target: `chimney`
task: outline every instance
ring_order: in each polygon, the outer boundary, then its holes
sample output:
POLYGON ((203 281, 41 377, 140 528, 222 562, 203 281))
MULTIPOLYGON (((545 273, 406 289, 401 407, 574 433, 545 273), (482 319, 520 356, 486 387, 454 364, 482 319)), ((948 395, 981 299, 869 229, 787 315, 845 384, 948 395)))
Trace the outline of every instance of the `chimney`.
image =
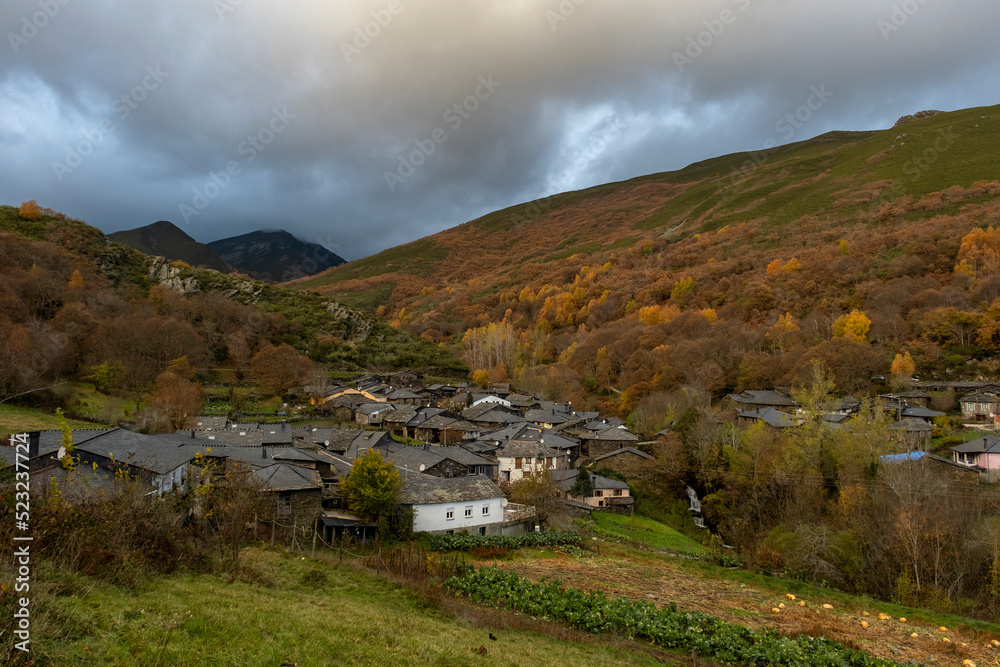
POLYGON ((423 448, 425 452, 426 451, 430 451, 430 443, 425 443, 423 448))
POLYGON ((266 447, 262 446, 262 459, 266 459, 268 458, 267 451, 266 447))
POLYGON ((28 452, 29 460, 38 457, 40 446, 40 431, 32 431, 29 433, 28 452))
POLYGON ((191 440, 196 438, 196 433, 194 429, 192 429, 190 433, 191 440))

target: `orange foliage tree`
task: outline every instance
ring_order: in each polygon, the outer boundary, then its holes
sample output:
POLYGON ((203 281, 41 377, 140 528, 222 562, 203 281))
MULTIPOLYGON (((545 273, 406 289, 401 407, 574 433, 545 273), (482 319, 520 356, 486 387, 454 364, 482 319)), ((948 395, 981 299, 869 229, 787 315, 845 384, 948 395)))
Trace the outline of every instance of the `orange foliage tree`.
POLYGON ((19 208, 19 217, 25 220, 34 221, 40 220, 42 217, 42 210, 35 200, 28 200, 30 201, 23 202, 19 208))

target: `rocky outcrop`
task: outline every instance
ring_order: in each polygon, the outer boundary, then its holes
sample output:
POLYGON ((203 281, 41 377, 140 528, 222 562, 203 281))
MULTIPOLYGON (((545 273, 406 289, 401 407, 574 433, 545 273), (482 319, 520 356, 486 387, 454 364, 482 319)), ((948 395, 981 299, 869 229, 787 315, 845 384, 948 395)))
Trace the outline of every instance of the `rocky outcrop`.
POLYGON ((945 112, 934 110, 924 110, 911 115, 906 115, 897 120, 893 127, 917 120, 934 116, 945 112))

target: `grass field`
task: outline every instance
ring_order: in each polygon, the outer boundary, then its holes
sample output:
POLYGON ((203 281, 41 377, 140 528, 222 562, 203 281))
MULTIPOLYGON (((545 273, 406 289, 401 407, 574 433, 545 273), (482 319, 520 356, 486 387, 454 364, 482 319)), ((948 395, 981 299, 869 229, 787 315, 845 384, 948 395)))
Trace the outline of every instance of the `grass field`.
MULTIPOLYGON (((19 433, 36 430, 59 429, 59 421, 56 416, 37 409, 20 407, 0 404, 0 434, 5 436, 14 433, 19 433)), ((67 423, 73 428, 105 428, 104 424, 74 419, 67 419, 67 423)))
POLYGON ((481 620, 499 618, 497 613, 468 608, 468 619, 455 616, 419 594, 354 569, 278 553, 249 550, 245 556, 253 583, 207 575, 181 574, 151 578, 138 590, 121 589, 77 574, 37 572, 34 581, 46 581, 44 626, 52 630, 44 636, 33 634, 35 664, 68 665, 316 665, 335 664, 358 665, 560 665, 564 664, 651 665, 660 663, 644 653, 597 644, 592 637, 580 635, 582 641, 566 641, 481 620), (498 641, 488 639, 491 631, 498 641))
POLYGON ((651 519, 637 515, 630 517, 604 512, 593 512, 593 519, 597 526, 605 535, 631 541, 636 541, 649 548, 664 549, 676 552, 698 554, 705 553, 706 549, 701 545, 670 527, 651 519))

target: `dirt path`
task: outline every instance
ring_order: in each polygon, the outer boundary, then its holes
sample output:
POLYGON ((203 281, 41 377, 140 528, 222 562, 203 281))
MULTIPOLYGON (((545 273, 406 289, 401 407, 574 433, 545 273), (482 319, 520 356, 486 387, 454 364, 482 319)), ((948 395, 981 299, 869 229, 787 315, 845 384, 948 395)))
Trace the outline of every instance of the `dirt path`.
POLYGON ((928 665, 961 665, 968 658, 979 667, 989 665, 1000 666, 1000 648, 990 645, 991 640, 1000 638, 974 629, 928 627, 895 618, 879 619, 880 611, 875 603, 870 609, 850 608, 825 609, 823 599, 789 599, 781 595, 737 582, 702 578, 666 563, 649 564, 621 558, 595 557, 580 558, 559 554, 552 558, 514 560, 497 563, 500 568, 514 571, 536 581, 542 578, 561 580, 564 586, 652 602, 661 607, 674 601, 680 609, 696 610, 756 629, 770 627, 791 635, 823 636, 877 656, 903 662, 911 660, 928 665))

